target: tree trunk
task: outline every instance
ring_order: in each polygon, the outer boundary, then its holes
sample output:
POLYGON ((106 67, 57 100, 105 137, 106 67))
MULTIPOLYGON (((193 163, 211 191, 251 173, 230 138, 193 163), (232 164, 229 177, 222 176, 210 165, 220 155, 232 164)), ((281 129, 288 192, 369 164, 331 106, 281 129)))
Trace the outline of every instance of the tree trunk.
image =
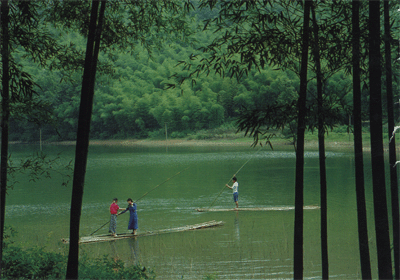
POLYGON ((3 248, 4 228, 7 181, 8 150, 9 118, 10 114, 9 99, 9 47, 8 49, 9 43, 9 5, 8 0, 1 2, 1 16, 2 44, 1 48, 2 64, 2 86, 1 95, 2 99, 1 128, 1 147, 0 186, 1 190, 0 195, 1 222, 0 237, 0 275, 1 277, 2 269, 1 264, 3 248))
POLYGON ((87 46, 82 84, 77 136, 74 173, 71 204, 70 225, 70 241, 69 252, 66 276, 67 279, 78 279, 79 237, 79 232, 83 195, 84 184, 89 144, 90 126, 93 102, 95 77, 103 18, 105 7, 105 0, 101 0, 101 7, 99 13, 99 1, 93 0, 91 14, 87 46))
POLYGON ((324 127, 323 101, 322 84, 323 77, 322 76, 320 60, 319 39, 317 22, 315 14, 315 6, 312 4, 312 15, 314 39, 314 45, 313 50, 316 67, 317 79, 317 91, 318 113, 318 132, 319 154, 320 182, 320 193, 321 215, 321 249, 322 271, 322 279, 329 279, 328 247, 327 215, 327 191, 326 170, 325 149, 324 136, 325 132, 324 127))
POLYGON ((295 210, 294 233, 294 279, 303 279, 303 212, 304 196, 303 192, 304 188, 304 142, 305 126, 306 108, 307 86, 307 73, 309 38, 309 26, 311 1, 305 1, 304 8, 304 19, 302 39, 302 55, 301 62, 300 85, 300 89, 298 101, 298 119, 296 162, 295 202, 295 210))
POLYGON ((355 164, 355 179, 356 187, 357 209, 358 229, 359 245, 359 249, 361 268, 362 279, 371 279, 371 269, 368 236, 367 217, 365 197, 364 176, 363 153, 362 135, 361 100, 360 58, 360 38, 359 15, 359 10, 360 4, 359 0, 353 0, 352 5, 352 41, 353 79, 353 105, 354 127, 354 142, 355 164))
POLYGON ((385 179, 384 157, 383 144, 382 117, 381 83, 380 46, 381 41, 380 34, 380 1, 369 1, 369 65, 370 101, 370 122, 372 177, 373 185, 374 207, 375 225, 378 265, 378 274, 380 279, 392 279, 392 268, 390 244, 388 216, 385 179))
MULTIPOLYGON (((390 173, 391 199, 392 213, 393 235, 394 259, 395 279, 400 279, 400 246, 400 240, 399 229, 400 225, 399 220, 399 201, 397 177, 397 171, 394 167, 396 160, 396 152, 395 137, 389 142, 389 157, 390 173)), ((386 81, 387 103, 388 122, 389 140, 391 137, 395 127, 394 112, 393 92, 392 77, 391 52, 390 37, 391 39, 390 30, 389 1, 384 1, 384 9, 385 51, 385 59, 386 81)))

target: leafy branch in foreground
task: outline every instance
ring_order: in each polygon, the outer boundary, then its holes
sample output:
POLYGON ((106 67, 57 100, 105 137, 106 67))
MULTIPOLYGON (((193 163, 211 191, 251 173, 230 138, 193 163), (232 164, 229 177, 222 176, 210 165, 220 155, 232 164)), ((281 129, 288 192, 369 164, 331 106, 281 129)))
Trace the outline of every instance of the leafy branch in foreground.
POLYGON ((38 152, 20 160, 19 165, 14 165, 10 154, 8 158, 8 162, 9 188, 13 188, 14 185, 19 182, 15 180, 16 174, 27 174, 30 182, 35 182, 43 178, 50 179, 53 173, 60 175, 62 178, 61 186, 67 186, 71 178, 72 174, 72 160, 67 163, 62 162, 59 154, 54 158, 48 158, 44 152, 38 152))

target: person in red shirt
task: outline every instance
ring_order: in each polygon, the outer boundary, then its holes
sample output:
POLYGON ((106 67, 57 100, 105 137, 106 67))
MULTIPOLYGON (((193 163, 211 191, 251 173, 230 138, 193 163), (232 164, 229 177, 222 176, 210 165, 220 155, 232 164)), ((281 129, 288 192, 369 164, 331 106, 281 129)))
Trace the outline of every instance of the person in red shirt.
POLYGON ((115 237, 117 237, 116 231, 117 223, 118 210, 125 210, 124 208, 120 208, 118 205, 118 199, 116 198, 114 198, 112 203, 110 206, 110 211, 111 217, 110 222, 109 233, 110 233, 115 237))

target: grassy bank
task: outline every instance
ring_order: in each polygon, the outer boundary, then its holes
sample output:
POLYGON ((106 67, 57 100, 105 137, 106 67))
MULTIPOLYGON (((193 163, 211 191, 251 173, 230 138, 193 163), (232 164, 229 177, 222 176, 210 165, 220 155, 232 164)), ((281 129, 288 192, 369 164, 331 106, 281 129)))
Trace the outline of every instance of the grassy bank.
MULTIPOLYGON (((232 133, 230 134, 219 135, 216 137, 201 138, 192 136, 181 138, 158 139, 151 138, 145 139, 103 140, 91 140, 89 145, 134 146, 154 147, 157 146, 250 146, 254 145, 254 139, 251 137, 245 136, 244 133, 232 133)), ((333 132, 326 135, 325 140, 326 149, 353 149, 354 143, 353 136, 346 133, 337 133, 333 132)), ((273 148, 278 149, 281 147, 293 147, 293 139, 288 139, 281 135, 277 134, 270 139, 273 148)), ((305 148, 308 150, 314 150, 318 149, 318 138, 317 134, 307 133, 305 137, 305 148)), ((369 149, 370 145, 370 138, 368 133, 364 135, 363 143, 364 149, 369 149)), ((73 145, 76 143, 72 141, 61 142, 57 144, 73 145)), ((266 140, 261 139, 258 143, 266 144, 266 140)))
MULTIPOLYGON (((211 130, 202 130, 195 133, 182 135, 172 133, 167 136, 161 132, 153 135, 145 139, 118 139, 98 140, 94 139, 90 140, 90 145, 129 146, 252 146, 254 142, 253 137, 245 136, 245 132, 237 132, 233 126, 218 128, 211 130)), ((353 149, 354 143, 354 139, 353 134, 346 133, 342 128, 337 130, 328 132, 325 136, 325 145, 327 150, 334 149, 353 149)), ((275 135, 269 139, 274 149, 281 147, 288 147, 293 146, 293 138, 285 137, 280 131, 270 132, 275 135)), ((318 136, 316 132, 307 131, 305 135, 305 150, 314 150, 318 149, 318 136)), ((370 133, 363 133, 363 146, 366 151, 370 146, 370 133)), ((61 145, 75 145, 75 141, 62 141, 58 142, 44 142, 44 144, 61 145)), ((383 134, 385 149, 388 147, 388 133, 383 134)), ((266 139, 260 139, 259 143, 266 144, 266 139)))
MULTIPOLYGON (((198 133, 179 138, 159 138, 136 139, 114 140, 90 140, 91 144, 95 145, 100 144, 107 144, 114 145, 118 144, 125 145, 195 145, 252 145, 254 141, 253 137, 246 136, 243 132, 236 133, 235 131, 227 131, 218 134, 211 131, 200 131, 198 133)), ((330 132, 325 137, 325 143, 329 146, 353 146, 354 139, 352 134, 337 132, 330 132)), ((274 132, 272 137, 270 139, 272 145, 282 146, 293 145, 293 138, 288 138, 278 132, 274 132)), ((318 137, 316 133, 307 132, 305 136, 305 146, 314 146, 318 144, 318 137)), ((368 133, 363 135, 364 146, 369 146, 370 137, 368 133)), ((259 143, 265 144, 267 140, 263 139, 259 139, 259 143)))

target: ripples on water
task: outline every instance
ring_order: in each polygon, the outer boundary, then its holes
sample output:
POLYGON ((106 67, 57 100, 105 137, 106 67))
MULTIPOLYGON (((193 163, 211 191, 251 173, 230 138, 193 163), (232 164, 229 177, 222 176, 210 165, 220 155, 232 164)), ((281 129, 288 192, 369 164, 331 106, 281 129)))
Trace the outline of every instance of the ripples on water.
MULTIPOLYGON (((297 157, 294 152, 270 151, 262 152, 253 151, 249 152, 210 153, 198 153, 184 154, 180 153, 172 154, 160 153, 162 154, 119 154, 118 157, 112 158, 106 158, 99 157, 93 158, 88 162, 88 167, 93 168, 107 164, 111 164, 116 166, 139 165, 171 165, 179 163, 184 165, 195 162, 201 164, 202 162, 225 161, 230 161, 234 160, 238 162, 238 164, 247 162, 245 160, 254 159, 293 158, 297 157)), ((337 152, 326 152, 326 157, 332 158, 337 157, 342 157, 346 154, 337 152)), ((305 152, 304 157, 307 158, 319 158, 319 152, 305 152)))
MULTIPOLYGON (((246 164, 239 174, 240 207, 294 206, 295 154, 292 150, 280 151, 250 149, 228 150, 171 149, 167 152, 161 149, 146 152, 129 149, 110 150, 92 149, 89 155, 81 220, 81 235, 88 235, 109 220, 109 206, 114 195, 120 198, 120 207, 126 207, 126 197, 137 198, 180 171, 190 168, 161 186, 138 202, 139 228, 142 232, 183 226, 212 220, 225 221, 224 225, 218 228, 138 239, 139 255, 143 265, 154 269, 161 279, 202 279, 204 275, 215 274, 220 279, 292 279, 293 211, 233 212, 200 213, 195 209, 207 207, 215 200, 214 208, 234 208, 231 191, 223 187, 239 168, 246 164)), ((55 181, 44 181, 37 185, 26 183, 15 187, 7 198, 6 220, 21 232, 27 232, 20 239, 31 240, 36 244, 45 245, 51 240, 49 247, 59 248, 59 239, 69 235, 70 188, 57 187, 55 181), (51 239, 42 240, 49 232, 53 232, 51 239)), ((330 247, 331 277, 339 279, 353 279, 358 270, 358 252, 356 244, 354 179, 352 169, 351 154, 336 152, 326 152, 328 161, 329 197, 330 242, 336 246, 330 247), (342 228, 348 228, 344 236, 342 228)), ((320 277, 319 210, 305 211, 306 250, 305 279, 314 279, 320 277)), ((318 167, 318 152, 306 152, 305 197, 306 204, 319 204, 318 167)), ((88 245, 84 248, 95 255, 115 254, 126 261, 131 243, 122 241, 88 245)), ((118 231, 126 231, 129 214, 118 217, 118 231)), ((102 234, 107 232, 107 225, 97 233, 102 234)))

